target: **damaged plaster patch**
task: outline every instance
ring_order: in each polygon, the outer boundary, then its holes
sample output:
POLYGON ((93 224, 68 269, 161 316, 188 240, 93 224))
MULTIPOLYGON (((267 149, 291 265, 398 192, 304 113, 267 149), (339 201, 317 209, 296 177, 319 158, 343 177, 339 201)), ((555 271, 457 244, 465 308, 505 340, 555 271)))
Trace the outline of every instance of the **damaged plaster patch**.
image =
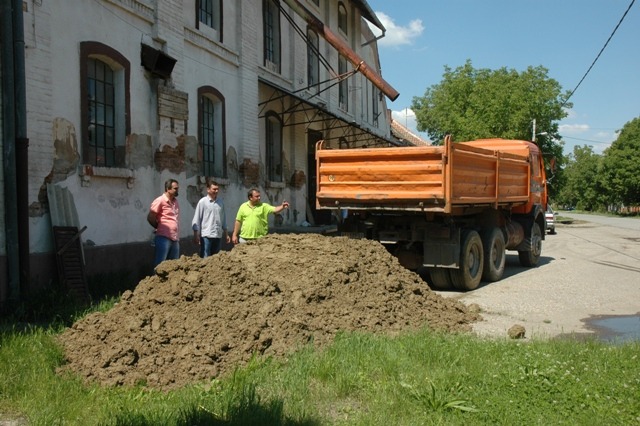
POLYGON ((75 129, 72 123, 63 118, 55 118, 52 123, 52 135, 54 148, 53 163, 50 173, 45 177, 44 181, 39 190, 38 197, 38 201, 30 204, 29 209, 29 217, 39 217, 45 214, 48 209, 48 203, 46 185, 55 183, 66 180, 70 176, 77 173, 80 160, 75 129))
POLYGON ((156 151, 154 155, 154 163, 157 171, 168 170, 173 173, 179 174, 185 169, 185 138, 180 136, 177 140, 177 146, 173 147, 165 144, 161 149, 156 151))

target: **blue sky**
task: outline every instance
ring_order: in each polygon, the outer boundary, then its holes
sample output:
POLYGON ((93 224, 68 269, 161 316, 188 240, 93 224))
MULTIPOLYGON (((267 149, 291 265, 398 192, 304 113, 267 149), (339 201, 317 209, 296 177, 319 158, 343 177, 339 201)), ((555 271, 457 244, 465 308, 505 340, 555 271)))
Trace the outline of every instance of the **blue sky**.
MULTIPOLYGON (((408 108, 414 96, 422 96, 427 88, 441 82, 445 64, 454 69, 470 59, 474 68, 498 69, 504 67, 522 72, 529 66, 543 66, 549 70, 548 76, 558 81, 565 92, 573 90, 587 71, 633 0, 367 0, 387 30, 386 35, 378 42, 381 58, 382 75, 400 94, 399 98, 387 104, 397 120, 415 131, 415 117, 408 108)), ((565 154, 572 152, 575 145, 590 145, 599 154, 614 141, 625 123, 640 115, 640 0, 633 5, 596 63, 570 99, 573 104, 568 116, 560 122, 560 133, 563 137, 565 154)))

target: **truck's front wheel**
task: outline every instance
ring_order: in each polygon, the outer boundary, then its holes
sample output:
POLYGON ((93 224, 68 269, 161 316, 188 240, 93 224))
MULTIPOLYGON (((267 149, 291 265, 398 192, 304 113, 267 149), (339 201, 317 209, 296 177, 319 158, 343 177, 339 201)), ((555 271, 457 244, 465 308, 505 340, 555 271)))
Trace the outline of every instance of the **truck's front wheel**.
POLYGON ((477 288, 481 280, 483 271, 484 257, 482 241, 477 231, 473 230, 468 230, 463 233, 462 238, 463 243, 461 247, 459 269, 451 269, 450 272, 452 283, 455 288, 462 291, 473 290, 477 288))
POLYGON ((538 262, 541 255, 542 245, 542 233, 540 227, 538 223, 533 223, 530 240, 530 250, 524 251, 519 251, 519 260, 521 265, 527 267, 531 267, 536 266, 538 262))

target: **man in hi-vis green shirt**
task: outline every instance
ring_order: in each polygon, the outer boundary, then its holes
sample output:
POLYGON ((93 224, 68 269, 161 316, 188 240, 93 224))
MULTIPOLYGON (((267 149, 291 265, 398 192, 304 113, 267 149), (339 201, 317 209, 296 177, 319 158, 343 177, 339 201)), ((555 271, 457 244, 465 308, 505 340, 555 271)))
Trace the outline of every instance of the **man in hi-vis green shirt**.
POLYGON ((236 244, 264 237, 268 232, 268 215, 274 213, 278 213, 289 207, 288 201, 283 201, 281 205, 276 207, 269 204, 261 202, 261 193, 256 189, 251 189, 248 193, 248 201, 244 203, 240 206, 237 214, 232 237, 233 244, 236 244))

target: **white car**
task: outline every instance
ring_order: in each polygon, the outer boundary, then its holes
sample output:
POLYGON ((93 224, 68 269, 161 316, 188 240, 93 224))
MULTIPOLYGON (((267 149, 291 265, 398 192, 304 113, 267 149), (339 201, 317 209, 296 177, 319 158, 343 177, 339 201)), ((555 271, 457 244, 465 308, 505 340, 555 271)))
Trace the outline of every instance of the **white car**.
POLYGON ((558 213, 556 211, 555 213, 549 204, 545 213, 546 228, 549 234, 554 234, 556 233, 555 226, 555 217, 558 213))

